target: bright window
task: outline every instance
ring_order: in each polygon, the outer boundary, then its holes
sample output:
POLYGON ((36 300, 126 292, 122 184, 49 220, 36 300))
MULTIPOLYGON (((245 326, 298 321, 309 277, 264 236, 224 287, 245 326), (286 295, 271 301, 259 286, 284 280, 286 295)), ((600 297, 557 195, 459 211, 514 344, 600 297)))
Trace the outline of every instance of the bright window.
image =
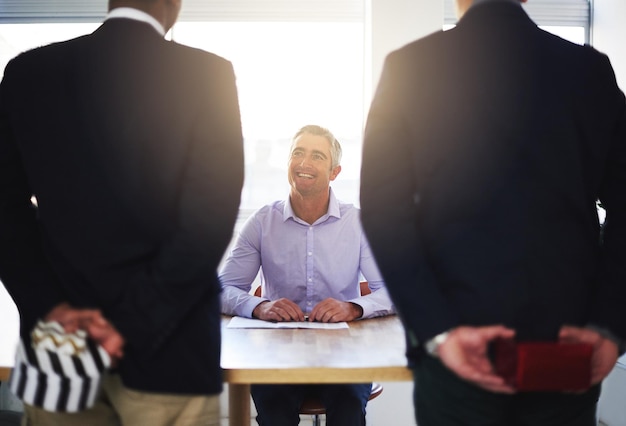
POLYGON ((540 26, 540 28, 559 36, 562 38, 578 44, 585 44, 586 40, 586 30, 584 27, 574 26, 540 26))
MULTIPOLYGON (((342 144, 344 151, 341 174, 333 184, 338 198, 358 204, 358 184, 364 104, 364 70, 363 23, 353 22, 178 22, 171 33, 171 37, 178 42, 213 52, 232 61, 236 73, 245 142, 246 179, 242 196, 242 209, 251 210, 278 199, 286 198, 288 191, 286 167, 291 136, 305 124, 318 124, 330 129, 342 144)), ((76 23, 42 24, 0 24, 0 66, 3 70, 9 60, 20 52, 38 46, 92 32, 100 24, 76 23)))
POLYGON ((204 23, 200 22, 180 22, 174 27, 173 37, 176 41, 216 53, 232 61, 236 73, 245 142, 246 178, 242 195, 242 209, 254 209, 275 200, 285 198, 288 193, 286 167, 291 137, 304 124, 318 124, 330 129, 342 144, 343 149, 342 172, 332 185, 340 199, 356 203, 358 199, 361 135, 363 124, 363 89, 364 85, 363 40, 363 24, 351 22, 239 22, 204 23))

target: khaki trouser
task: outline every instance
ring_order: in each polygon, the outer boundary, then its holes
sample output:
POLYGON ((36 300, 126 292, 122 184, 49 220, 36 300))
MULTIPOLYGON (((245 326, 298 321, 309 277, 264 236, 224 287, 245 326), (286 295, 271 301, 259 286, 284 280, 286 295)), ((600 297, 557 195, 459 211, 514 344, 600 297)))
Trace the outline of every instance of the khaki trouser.
POLYGON ((103 379, 102 391, 93 408, 77 413, 53 413, 25 404, 22 426, 174 426, 219 426, 220 422, 219 401, 219 396, 192 396, 139 392, 124 387, 118 375, 105 375, 103 379))

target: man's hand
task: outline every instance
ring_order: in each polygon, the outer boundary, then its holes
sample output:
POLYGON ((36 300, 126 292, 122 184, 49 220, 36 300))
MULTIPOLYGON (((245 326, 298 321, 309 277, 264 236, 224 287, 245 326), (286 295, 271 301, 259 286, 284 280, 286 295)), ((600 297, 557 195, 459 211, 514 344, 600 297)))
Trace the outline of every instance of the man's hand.
POLYGON ((104 318, 99 310, 95 309, 80 309, 74 308, 66 303, 61 303, 53 308, 44 318, 45 321, 55 321, 62 325, 67 333, 72 333, 80 329, 86 331, 88 336, 96 343, 100 345, 111 357, 113 367, 123 356, 123 349, 125 342, 123 337, 109 321, 104 318))
POLYGON ((68 303, 62 303, 57 305, 44 317, 44 321, 55 321, 65 328, 65 332, 72 333, 80 329, 85 329, 85 324, 93 322, 96 323, 105 324, 106 321, 99 310, 95 309, 79 309, 71 307, 68 303))
POLYGON ((125 343, 124 338, 110 322, 106 321, 104 324, 94 322, 86 324, 85 330, 90 338, 104 349, 111 357, 113 367, 123 358, 124 354, 123 350, 125 343))
POLYGON ((498 338, 514 338, 515 331, 503 326, 494 326, 472 327, 464 326, 458 327, 452 330, 445 341, 438 347, 438 355, 444 365, 461 378, 470 382, 486 390, 493 392, 510 394, 516 392, 513 387, 505 383, 503 378, 495 374, 492 363, 488 357, 488 347, 490 342, 498 338))
POLYGON ((362 307, 351 302, 344 302, 331 298, 327 298, 315 306, 309 315, 309 321, 315 321, 329 323, 333 322, 352 321, 363 316, 363 311, 362 307))
POLYGON ((591 362, 591 381, 592 385, 599 383, 611 372, 615 365, 618 357, 618 347, 616 343, 600 334, 593 329, 570 326, 563 326, 559 333, 559 338, 561 342, 579 343, 588 343, 593 346, 593 350, 591 362))
POLYGON ((252 313, 252 317, 267 321, 279 322, 292 321, 304 321, 305 317, 303 312, 297 304, 285 298, 282 298, 275 301, 265 301, 256 306, 252 313))

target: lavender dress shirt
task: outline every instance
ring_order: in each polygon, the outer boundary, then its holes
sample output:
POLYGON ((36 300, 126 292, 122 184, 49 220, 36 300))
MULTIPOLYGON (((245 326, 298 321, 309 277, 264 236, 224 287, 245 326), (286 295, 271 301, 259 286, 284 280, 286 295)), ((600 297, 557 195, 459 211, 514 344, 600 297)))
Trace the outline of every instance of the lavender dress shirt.
POLYGON ((222 286, 222 313, 250 318, 256 306, 264 300, 290 299, 299 305, 305 314, 310 312, 317 303, 329 297, 358 304, 364 309, 362 319, 393 314, 393 306, 361 226, 359 211, 354 205, 338 202, 331 189, 328 212, 311 225, 296 217, 288 200, 277 201, 258 210, 245 223, 232 250, 219 275, 222 286), (263 297, 257 297, 248 293, 260 270, 263 297), (362 277, 368 281, 372 294, 360 296, 359 283, 362 277))

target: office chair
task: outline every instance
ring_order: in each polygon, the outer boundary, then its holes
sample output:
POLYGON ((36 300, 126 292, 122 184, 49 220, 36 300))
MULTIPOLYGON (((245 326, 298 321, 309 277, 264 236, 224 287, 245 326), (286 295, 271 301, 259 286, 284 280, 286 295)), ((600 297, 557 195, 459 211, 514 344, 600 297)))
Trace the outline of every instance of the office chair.
MULTIPOLYGON (((320 416, 326 414, 326 408, 319 399, 315 398, 309 398, 304 400, 300 408, 299 413, 303 415, 309 415, 313 416, 313 426, 321 426, 321 421, 320 416)), ((377 397, 383 392, 383 387, 380 383, 373 382, 371 392, 368 401, 369 401, 377 397)))
POLYGON ((20 426, 21 423, 22 413, 6 410, 0 410, 0 426, 20 426))

